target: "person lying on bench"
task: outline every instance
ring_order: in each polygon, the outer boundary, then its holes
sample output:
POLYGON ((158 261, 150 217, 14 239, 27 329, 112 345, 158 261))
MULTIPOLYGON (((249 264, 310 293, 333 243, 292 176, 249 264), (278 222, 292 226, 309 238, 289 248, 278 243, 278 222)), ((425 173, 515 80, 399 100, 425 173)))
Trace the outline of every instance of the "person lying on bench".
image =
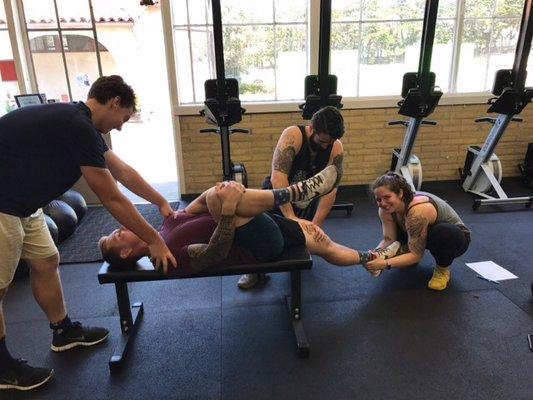
MULTIPOLYGON (((317 226, 310 221, 302 220, 295 221, 276 215, 268 215, 265 211, 291 200, 295 186, 314 187, 312 197, 328 193, 334 186, 336 179, 336 167, 332 165, 310 179, 284 189, 266 190, 247 189, 235 182, 220 183, 203 193, 174 218, 167 218, 160 233, 171 251, 178 260, 178 268, 168 271, 169 275, 176 277, 192 276, 202 270, 215 265, 219 267, 233 265, 272 261, 279 257, 285 247, 305 245, 311 254, 319 255, 331 264, 342 266, 354 265, 369 261, 372 257, 372 252, 360 252, 334 242, 317 226)), ((150 255, 146 244, 129 230, 121 228, 100 239, 99 246, 105 260, 115 267, 131 267, 139 258, 150 255)), ((388 252, 395 254, 399 246, 399 242, 391 245, 388 252)), ((384 251, 379 254, 384 257, 389 253, 384 251)))

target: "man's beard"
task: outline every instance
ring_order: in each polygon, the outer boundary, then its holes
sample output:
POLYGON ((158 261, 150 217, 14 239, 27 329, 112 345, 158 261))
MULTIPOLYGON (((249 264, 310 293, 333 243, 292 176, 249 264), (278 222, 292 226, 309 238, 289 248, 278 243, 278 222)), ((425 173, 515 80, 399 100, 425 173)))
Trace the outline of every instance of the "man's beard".
POLYGON ((315 143, 314 138, 316 134, 314 132, 309 139, 309 143, 310 147, 313 152, 318 153, 325 152, 327 149, 322 148, 321 146, 315 143))

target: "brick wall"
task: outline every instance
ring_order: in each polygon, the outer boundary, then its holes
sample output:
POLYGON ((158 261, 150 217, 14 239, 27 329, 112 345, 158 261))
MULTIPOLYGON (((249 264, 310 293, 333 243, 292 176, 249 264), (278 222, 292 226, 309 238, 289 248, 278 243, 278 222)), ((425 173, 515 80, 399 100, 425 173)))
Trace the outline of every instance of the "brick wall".
MULTIPOLYGON (((439 106, 429 118, 438 122, 438 126, 422 126, 413 151, 421 160, 423 167, 423 181, 459 179, 458 168, 463 166, 468 145, 482 145, 490 129, 490 124, 474 124, 474 118, 486 115, 487 105, 456 105, 452 106, 439 106)), ((388 121, 405 118, 397 114, 397 108, 342 110, 346 126, 346 133, 342 140, 345 153, 344 161, 345 171, 341 185, 354 185, 367 184, 391 167, 391 149, 401 147, 406 129, 401 126, 388 127, 388 121)), ((245 114, 241 123, 235 126, 252 130, 250 135, 234 134, 231 138, 232 161, 245 164, 250 187, 260 187, 262 180, 270 171, 272 154, 280 134, 285 127, 302 123, 301 114, 295 113, 245 114)), ((220 140, 217 135, 199 133, 199 129, 208 127, 201 116, 181 116, 180 121, 185 179, 185 194, 198 193, 213 185, 222 175, 220 140)), ((502 163, 505 176, 518 176, 517 164, 524 160, 527 143, 533 142, 533 107, 528 107, 521 114, 525 121, 521 123, 511 123, 496 149, 502 163)))

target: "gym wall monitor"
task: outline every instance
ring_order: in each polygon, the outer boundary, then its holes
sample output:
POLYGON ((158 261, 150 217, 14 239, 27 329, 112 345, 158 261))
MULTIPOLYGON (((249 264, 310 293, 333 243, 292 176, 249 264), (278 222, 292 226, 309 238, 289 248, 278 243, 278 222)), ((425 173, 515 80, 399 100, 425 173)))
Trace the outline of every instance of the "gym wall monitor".
POLYGON ((15 95, 15 101, 17 105, 19 108, 27 106, 32 105, 42 104, 45 103, 45 95, 43 94, 25 94, 23 95, 15 95))

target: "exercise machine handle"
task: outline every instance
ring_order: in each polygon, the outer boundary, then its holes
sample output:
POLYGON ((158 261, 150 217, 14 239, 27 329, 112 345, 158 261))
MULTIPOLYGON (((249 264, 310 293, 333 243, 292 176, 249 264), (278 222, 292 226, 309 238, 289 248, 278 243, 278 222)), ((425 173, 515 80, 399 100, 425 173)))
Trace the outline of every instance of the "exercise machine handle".
POLYGON ((244 133, 248 134, 250 131, 248 129, 234 128, 230 128, 230 133, 244 133))
POLYGON ((388 123, 389 126, 398 125, 408 126, 409 125, 409 121, 405 120, 395 120, 393 121, 388 122, 388 123))
POLYGON ((200 129, 200 133, 219 133, 219 130, 218 129, 210 128, 203 128, 205 129, 200 129))
POLYGON ((429 120, 424 120, 420 122, 422 123, 420 124, 425 125, 431 125, 433 126, 437 125, 437 121, 429 120))
POLYGON ((488 123, 494 124, 496 122, 496 118, 490 117, 482 117, 480 118, 476 118, 475 121, 477 123, 486 122, 490 122, 488 123))
POLYGON ((511 120, 514 122, 523 122, 523 118, 519 117, 513 117, 511 120))

